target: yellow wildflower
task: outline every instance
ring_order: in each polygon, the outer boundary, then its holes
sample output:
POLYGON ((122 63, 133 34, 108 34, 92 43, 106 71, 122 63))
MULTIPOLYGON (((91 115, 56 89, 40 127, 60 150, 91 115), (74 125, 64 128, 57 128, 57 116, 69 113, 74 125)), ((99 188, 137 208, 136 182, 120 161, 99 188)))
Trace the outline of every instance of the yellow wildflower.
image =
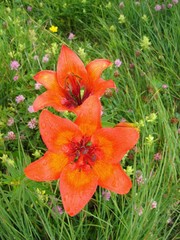
POLYGON ((45 190, 41 190, 38 188, 37 187, 36 191, 39 201, 46 202, 48 201, 48 197, 45 190))
POLYGON ((41 157, 41 150, 34 150, 36 151, 32 154, 36 159, 41 157))
POLYGON ((141 18, 143 21, 148 22, 148 18, 147 15, 144 14, 141 18))
POLYGON ((143 50, 148 50, 150 47, 151 43, 148 37, 147 36, 143 36, 143 37, 140 42, 140 45, 143 50))
POLYGON ((85 50, 83 48, 79 47, 78 52, 78 53, 82 59, 85 59, 86 55, 85 50))
POLYGON ((126 167, 128 168, 124 169, 128 176, 133 175, 134 169, 133 170, 132 166, 128 166, 126 167))
POLYGON ((157 118, 157 114, 156 113, 152 113, 148 116, 146 116, 146 121, 149 122, 154 122, 157 118))
POLYGON ((146 143, 149 145, 153 145, 152 144, 154 140, 154 137, 150 134, 151 135, 147 135, 149 136, 144 139, 146 139, 146 143))
POLYGON ((53 25, 49 28, 50 31, 54 33, 58 32, 58 27, 53 25))
POLYGON ((109 29, 110 31, 114 32, 116 29, 117 28, 113 25, 111 25, 109 29))
POLYGON ((122 24, 126 22, 126 17, 122 14, 121 13, 118 19, 120 24, 122 24))

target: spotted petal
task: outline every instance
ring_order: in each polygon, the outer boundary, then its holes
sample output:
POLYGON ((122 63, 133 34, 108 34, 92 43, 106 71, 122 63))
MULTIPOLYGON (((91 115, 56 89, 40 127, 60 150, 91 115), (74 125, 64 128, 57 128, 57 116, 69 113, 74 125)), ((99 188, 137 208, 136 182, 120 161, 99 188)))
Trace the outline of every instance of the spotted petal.
POLYGON ((58 88, 59 88, 57 80, 57 73, 54 71, 46 70, 44 70, 39 72, 34 76, 34 80, 35 80, 39 83, 43 85, 46 89, 54 89, 56 92, 58 88))
POLYGON ((61 87, 64 87, 66 79, 70 73, 71 74, 78 76, 83 82, 85 82, 87 81, 87 72, 83 63, 77 55, 70 49, 65 45, 63 45, 59 56, 57 67, 57 74, 58 82, 61 87))
POLYGON ((40 116, 39 122, 40 132, 43 140, 49 150, 55 153, 57 153, 61 152, 62 148, 64 149, 64 145, 68 144, 74 138, 79 136, 81 137, 82 135, 77 125, 71 121, 67 119, 62 118, 53 114, 47 110, 43 110, 40 116))
POLYGON ((113 64, 108 60, 104 59, 97 59, 92 61, 86 66, 86 68, 87 72, 90 79, 91 83, 93 82, 93 83, 100 78, 101 75, 104 70, 111 65, 113 64))
POLYGON ((83 134, 90 136, 99 128, 101 128, 101 104, 98 98, 94 96, 90 96, 81 106, 81 107, 77 114, 78 114, 77 118, 75 122, 79 127, 81 130, 83 134))
POLYGON ((98 184, 102 187, 119 194, 124 194, 128 193, 132 186, 131 180, 130 179, 123 170, 121 166, 118 164, 108 164, 102 161, 97 160, 93 166, 93 171, 98 175, 99 179, 98 184))
POLYGON ((43 107, 47 107, 51 106, 52 107, 58 111, 62 111, 68 109, 61 104, 61 100, 63 100, 64 99, 60 96, 58 91, 56 92, 52 90, 47 90, 47 91, 40 95, 36 98, 33 104, 33 107, 35 112, 39 110, 45 108, 43 107))
POLYGON ((103 128, 96 131, 91 140, 93 144, 97 145, 101 152, 101 156, 100 156, 103 161, 110 163, 118 163, 129 150, 134 147, 134 146, 137 142, 139 138, 139 133, 136 128, 128 127, 117 127, 113 128, 103 128))
POLYGON ((99 79, 94 85, 92 91, 93 95, 98 96, 96 97, 101 97, 105 92, 108 88, 112 88, 116 89, 116 85, 115 84, 113 81, 114 80, 106 80, 108 81, 101 79, 99 79))
POLYGON ((89 201, 93 195, 96 190, 97 184, 98 183, 97 176, 90 170, 85 171, 74 168, 74 164, 68 164, 63 170, 61 175, 60 178, 60 190, 62 198, 63 205, 65 209, 66 212, 71 216, 73 216, 79 213, 82 209, 89 201))
POLYGON ((44 156, 27 166, 24 171, 26 176, 30 179, 32 180, 39 181, 50 181, 59 179, 61 171, 68 162, 68 160, 65 154, 63 153, 55 154, 49 151, 47 151, 44 155, 44 156))

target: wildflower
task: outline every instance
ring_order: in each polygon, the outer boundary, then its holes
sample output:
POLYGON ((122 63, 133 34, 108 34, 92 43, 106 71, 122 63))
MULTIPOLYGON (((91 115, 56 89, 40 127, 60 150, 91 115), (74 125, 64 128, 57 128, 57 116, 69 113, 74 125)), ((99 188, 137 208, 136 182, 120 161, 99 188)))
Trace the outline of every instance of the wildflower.
POLYGON ((108 3, 105 7, 109 9, 111 9, 112 5, 111 2, 108 2, 108 3))
POLYGON ((163 89, 167 89, 168 87, 168 85, 167 84, 163 84, 162 87, 163 89))
POLYGON ((137 170, 136 173, 136 181, 138 185, 140 185, 144 184, 144 180, 142 172, 139 170, 137 170))
POLYGON ((11 159, 7 156, 9 155, 3 154, 2 158, 1 156, 0 159, 3 161, 1 162, 9 166, 14 167, 15 165, 15 164, 14 160, 11 159))
POLYGON ((134 169, 133 170, 132 166, 127 166, 126 170, 125 171, 129 177, 130 176, 133 175, 134 169))
POLYGON ((138 128, 144 127, 145 125, 145 124, 144 120, 141 119, 140 121, 135 123, 136 124, 138 128))
POLYGON ((103 196, 104 200, 109 201, 111 196, 111 195, 110 191, 102 191, 102 198, 103 196))
POLYGON ((167 224, 173 224, 173 221, 171 217, 170 216, 167 220, 167 224))
POLYGON ((157 208, 157 202, 156 201, 152 201, 151 204, 151 209, 157 208))
POLYGON ((154 154, 154 160, 158 161, 162 159, 162 154, 160 152, 156 152, 158 153, 154 154))
POLYGON ((169 9, 172 8, 173 4, 169 3, 167 6, 169 9))
POLYGON ((114 73, 114 77, 117 77, 121 75, 119 73, 117 69, 114 73))
POLYGON ((144 22, 148 22, 148 18, 147 15, 144 14, 141 18, 144 22))
POLYGON ((17 95, 19 96, 16 96, 15 100, 19 105, 19 103, 24 101, 25 99, 26 98, 22 95, 17 95))
POLYGON ((154 7, 155 11, 160 11, 162 8, 162 6, 158 4, 154 7))
POLYGON ((156 113, 152 113, 148 116, 146 116, 146 121, 149 122, 154 122, 157 118, 157 114, 156 113))
POLYGON ((179 122, 178 118, 174 117, 170 119, 170 122, 173 124, 177 124, 179 122))
POLYGON ((109 190, 121 194, 127 194, 132 186, 130 178, 125 173, 119 163, 128 150, 134 147, 138 140, 139 134, 136 128, 130 127, 117 126, 113 128, 102 128, 101 123, 101 105, 99 99, 95 96, 90 96, 81 107, 81 111, 74 122, 64 118, 62 118, 53 114, 47 110, 43 110, 40 115, 39 122, 41 136, 48 149, 44 156, 27 166, 24 171, 26 176, 32 180, 39 181, 50 181, 60 179, 60 191, 65 211, 71 216, 76 215, 88 202, 95 192, 98 185, 109 190))
POLYGON ((30 6, 28 6, 27 9, 28 12, 31 12, 32 11, 32 7, 30 6))
POLYGON ((57 72, 53 71, 45 70, 40 72, 35 75, 34 79, 45 87, 47 91, 41 95, 37 97, 33 105, 35 112, 47 106, 52 106, 58 111, 63 111, 68 110, 76 113, 80 108, 83 104, 83 103, 90 95, 94 95, 100 97, 102 96, 107 88, 115 88, 115 84, 112 80, 106 81, 100 78, 102 71, 111 65, 111 63, 109 60, 101 59, 97 59, 91 62, 84 68, 84 65, 77 55, 65 45, 63 45, 61 51, 58 61, 57 68, 57 72))
POLYGON ((119 7, 121 9, 123 9, 125 7, 124 2, 120 2, 119 7))
POLYGON ((148 137, 144 138, 146 139, 146 143, 149 145, 151 145, 153 143, 154 139, 154 137, 150 134, 149 133, 148 137))
POLYGON ((53 25, 49 28, 50 31, 54 33, 58 32, 58 27, 53 25))
POLYGON ((37 122, 36 118, 34 118, 30 120, 27 125, 28 125, 29 128, 32 129, 36 128, 37 124, 37 122))
POLYGON ((137 208, 135 205, 135 210, 138 214, 140 217, 143 213, 143 207, 141 206, 137 208))
POLYGON ((37 196, 39 200, 39 201, 43 202, 47 202, 48 200, 48 196, 46 195, 46 191, 44 190, 40 190, 38 187, 36 190, 37 196))
POLYGON ((166 4, 162 4, 161 7, 162 10, 164 10, 166 6, 164 5, 166 4))
POLYGON ((32 58, 35 60, 39 60, 39 56, 37 55, 36 55, 32 58))
POLYGON ((86 55, 85 50, 83 48, 79 47, 78 52, 78 53, 81 58, 85 59, 86 55))
POLYGON ((64 212, 62 208, 63 207, 57 206, 56 206, 51 209, 56 213, 59 213, 61 216, 64 212))
POLYGON ((118 19, 120 24, 122 24, 126 22, 126 17, 122 14, 121 13, 118 19))
POLYGON ((11 60, 10 66, 11 70, 18 70, 18 69, 20 65, 18 61, 14 60, 12 62, 11 60))
POLYGON ((120 60, 121 59, 116 59, 114 63, 115 63, 116 67, 120 67, 122 63, 120 60))
POLYGON ((9 14, 11 12, 11 8, 7 7, 6 10, 9 14))
POLYGON ((31 104, 28 108, 28 112, 33 113, 34 111, 34 109, 32 105, 31 104))
POLYGON ((21 134, 20 137, 21 140, 24 140, 26 138, 24 134, 21 134))
POLYGON ((104 94, 105 97, 107 98, 111 98, 113 95, 113 91, 110 89, 106 89, 106 90, 104 94))
POLYGON ((143 207, 141 206, 138 211, 138 215, 141 216, 143 213, 143 207))
POLYGON ((21 183, 20 180, 14 179, 16 180, 12 180, 10 183, 10 185, 15 186, 21 185, 19 184, 21 183))
POLYGON ((12 126, 14 123, 14 118, 10 117, 7 122, 7 126, 12 126))
POLYGON ((140 2, 138 0, 137 2, 136 0, 135 5, 140 6, 140 2))
POLYGON ((75 35, 76 34, 70 33, 68 37, 68 40, 70 40, 74 39, 75 35))
POLYGON ((129 66, 130 70, 131 69, 135 68, 135 64, 134 63, 130 63, 129 66))
POLYGON ((7 154, 3 154, 1 158, 0 156, 0 158, 2 161, 2 163, 6 163, 8 159, 8 155, 7 154))
POLYGON ((112 25, 111 25, 109 29, 110 31, 114 32, 116 30, 116 26, 112 25))
POLYGON ((35 90, 39 90, 42 86, 42 84, 40 83, 36 83, 35 86, 35 90))
POLYGON ((13 78, 14 81, 17 81, 19 78, 18 74, 17 76, 16 74, 13 78))
POLYGON ((178 4, 179 0, 172 0, 173 5, 174 4, 178 4))
POLYGON ((151 43, 148 37, 147 36, 143 36, 143 37, 140 42, 140 45, 143 50, 148 50, 150 47, 151 43))
POLYGON ((32 154, 36 159, 39 158, 40 158, 41 154, 41 150, 37 150, 37 148, 33 154, 32 154))
POLYGON ((137 50, 135 53, 136 57, 139 57, 141 55, 141 51, 137 50))
POLYGON ((47 63, 49 60, 49 55, 47 53, 44 57, 43 55, 42 61, 43 63, 47 63))
POLYGON ((15 140, 16 138, 16 136, 14 132, 13 131, 9 131, 7 134, 7 136, 5 136, 5 139, 8 140, 15 140))

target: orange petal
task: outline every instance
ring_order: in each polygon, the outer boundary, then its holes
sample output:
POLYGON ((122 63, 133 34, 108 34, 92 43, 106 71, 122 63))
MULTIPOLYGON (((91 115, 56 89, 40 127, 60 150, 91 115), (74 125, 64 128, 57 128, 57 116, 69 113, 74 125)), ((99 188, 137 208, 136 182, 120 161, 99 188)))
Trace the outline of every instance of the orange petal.
POLYGON ((101 105, 100 101, 97 97, 93 96, 90 96, 90 97, 86 99, 82 105, 80 107, 77 114, 78 115, 76 120, 75 122, 79 127, 81 130, 83 134, 90 136, 98 129, 101 128, 101 105))
POLYGON ((128 151, 136 144, 139 138, 139 133, 135 128, 123 127, 125 128, 118 127, 114 127, 116 128, 104 128, 100 129, 95 133, 91 139, 92 143, 96 145, 97 145, 101 152, 101 156, 100 156, 103 161, 110 163, 116 163, 120 161, 127 152, 128 151))
POLYGON ((54 71, 46 70, 38 72, 34 77, 34 81, 35 80, 39 83, 43 85, 46 89, 57 89, 59 88, 57 80, 57 73, 54 71))
POLYGON ((60 98, 59 93, 52 90, 49 90, 40 95, 36 98, 33 104, 34 111, 37 111, 44 108, 45 107, 50 107, 48 106, 52 107, 58 111, 61 111, 66 110, 66 106, 65 108, 61 103, 61 96, 60 98))
POLYGON ((119 123, 114 127, 128 127, 131 128, 129 127, 134 128, 139 132, 140 131, 138 127, 135 125, 137 124, 125 122, 121 122, 119 123))
POLYGON ((48 149, 55 153, 61 153, 62 149, 64 149, 64 145, 70 143, 72 139, 79 136, 81 137, 82 135, 77 125, 71 121, 67 119, 62 118, 53 114, 47 110, 43 110, 40 115, 39 122, 40 131, 42 138, 48 149))
POLYGON ((61 87, 64 87, 64 84, 66 79, 69 74, 73 74, 79 77, 85 82, 87 81, 87 72, 83 63, 77 55, 70 49, 65 45, 63 45, 59 56, 57 67, 57 75, 58 81, 61 87))
POLYGON ((66 212, 71 216, 73 216, 79 213, 82 209, 89 201, 93 195, 96 190, 98 179, 97 181, 97 176, 90 170, 85 171, 74 168, 74 164, 68 164, 63 170, 61 175, 60 178, 60 190, 62 198, 63 205, 66 212))
POLYGON ((108 60, 104 59, 97 59, 95 60, 90 62, 86 67, 87 72, 91 82, 93 82, 100 78, 101 75, 104 70, 111 65, 113 64, 108 60))
POLYGON ((98 161, 98 159, 93 166, 93 171, 97 174, 99 178, 98 185, 109 190, 119 194, 124 194, 128 193, 132 186, 132 183, 130 179, 123 170, 121 166, 118 164, 108 164, 102 161, 98 161))
POLYGON ((63 153, 59 153, 58 155, 48 151, 44 154, 44 156, 27 166, 24 171, 26 176, 30 179, 32 180, 39 181, 50 181, 59 179, 61 171, 68 162, 68 160, 65 154, 63 153))
POLYGON ((101 97, 108 88, 116 88, 116 87, 115 83, 111 80, 108 80, 106 81, 102 79, 100 79, 96 82, 95 83, 92 90, 92 94, 96 95, 97 97, 101 97))

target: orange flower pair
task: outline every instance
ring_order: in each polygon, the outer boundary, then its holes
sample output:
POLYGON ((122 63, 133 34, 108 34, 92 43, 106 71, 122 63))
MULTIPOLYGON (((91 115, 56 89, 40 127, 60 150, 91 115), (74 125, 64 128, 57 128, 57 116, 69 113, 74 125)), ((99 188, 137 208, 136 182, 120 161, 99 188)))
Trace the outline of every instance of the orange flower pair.
POLYGON ((48 149, 45 155, 25 168, 25 175, 29 178, 36 181, 46 181, 59 180, 60 191, 65 211, 72 217, 81 211, 95 193, 97 185, 119 194, 124 194, 128 193, 132 185, 130 178, 125 173, 119 163, 125 154, 137 143, 139 136, 138 130, 127 123, 119 124, 113 128, 102 128, 101 121, 101 104, 99 99, 108 87, 115 88, 115 85, 112 80, 106 81, 100 78, 102 71, 111 64, 108 60, 100 59, 92 61, 85 67, 76 54, 67 47, 63 45, 58 61, 57 72, 49 71, 42 71, 35 76, 35 80, 44 85, 48 90, 38 97, 33 104, 36 111, 50 105, 59 111, 67 110, 72 111, 78 115, 74 122, 55 115, 47 110, 43 110, 40 115, 39 122, 40 131, 42 138, 48 149))

